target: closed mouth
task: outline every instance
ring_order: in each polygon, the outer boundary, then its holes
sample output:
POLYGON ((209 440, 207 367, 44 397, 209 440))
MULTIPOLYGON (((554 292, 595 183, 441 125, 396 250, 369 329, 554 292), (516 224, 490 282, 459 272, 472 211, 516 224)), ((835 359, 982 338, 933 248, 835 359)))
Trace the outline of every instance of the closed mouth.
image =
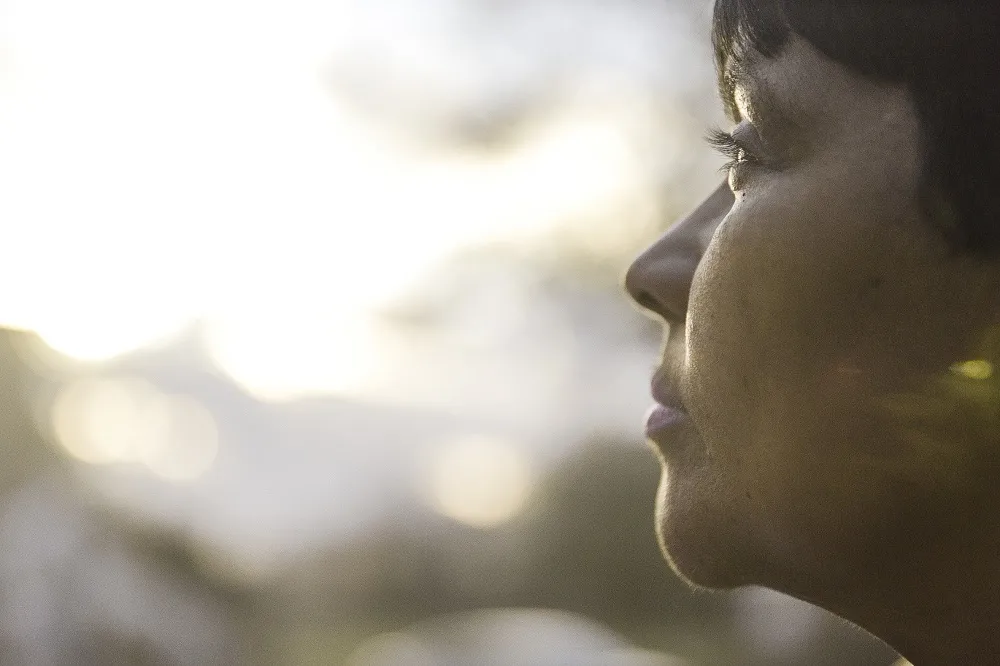
POLYGON ((669 377, 665 375, 662 367, 655 372, 651 382, 651 393, 654 400, 660 405, 673 411, 686 414, 687 411, 681 398, 681 393, 676 382, 671 381, 669 377))

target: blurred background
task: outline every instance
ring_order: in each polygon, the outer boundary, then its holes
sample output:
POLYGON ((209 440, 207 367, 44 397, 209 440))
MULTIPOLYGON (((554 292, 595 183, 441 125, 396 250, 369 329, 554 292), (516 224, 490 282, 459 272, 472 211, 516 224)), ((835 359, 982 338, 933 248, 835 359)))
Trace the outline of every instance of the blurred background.
POLYGON ((722 595, 691 592, 670 573, 656 549, 651 512, 659 470, 640 433, 661 331, 626 303, 619 282, 631 257, 719 183, 718 161, 700 140, 709 125, 724 122, 716 100, 708 34, 711 2, 676 0, 0 0, 0 664, 343 664, 351 666, 606 664, 676 666, 893 664, 892 652, 831 616, 774 593, 753 589, 722 595))

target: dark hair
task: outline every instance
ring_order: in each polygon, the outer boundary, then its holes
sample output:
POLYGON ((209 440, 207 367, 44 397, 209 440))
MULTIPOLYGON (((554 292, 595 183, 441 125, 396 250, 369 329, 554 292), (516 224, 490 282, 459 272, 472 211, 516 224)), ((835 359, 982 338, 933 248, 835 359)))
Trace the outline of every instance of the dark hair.
POLYGON ((868 77, 906 85, 911 94, 921 125, 924 161, 921 194, 925 209, 956 249, 988 256, 1000 256, 1000 57, 1000 6, 989 0, 716 0, 713 25, 713 42, 721 89, 729 102, 731 87, 725 79, 726 63, 738 65, 754 52, 769 58, 780 54, 794 32, 830 58, 868 77))

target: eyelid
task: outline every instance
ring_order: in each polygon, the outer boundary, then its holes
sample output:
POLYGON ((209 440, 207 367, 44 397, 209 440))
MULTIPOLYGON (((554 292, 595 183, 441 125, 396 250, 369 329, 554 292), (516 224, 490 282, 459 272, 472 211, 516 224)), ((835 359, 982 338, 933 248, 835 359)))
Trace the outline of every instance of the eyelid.
POLYGON ((706 137, 707 142, 729 159, 721 170, 727 172, 730 186, 733 192, 741 191, 745 185, 746 177, 750 175, 749 169, 764 166, 758 152, 753 144, 760 144, 760 140, 755 135, 749 142, 746 137, 747 133, 756 134, 753 127, 748 123, 741 123, 730 133, 717 128, 712 129, 706 137))
POLYGON ((737 127, 733 132, 727 132, 717 128, 711 129, 705 140, 715 149, 731 161, 725 165, 724 170, 731 168, 735 165, 750 162, 759 162, 758 150, 740 134, 746 134, 739 131, 741 127, 737 127))
POLYGON ((744 120, 737 125, 730 133, 736 142, 750 152, 759 156, 763 154, 766 144, 756 127, 748 121, 744 120))

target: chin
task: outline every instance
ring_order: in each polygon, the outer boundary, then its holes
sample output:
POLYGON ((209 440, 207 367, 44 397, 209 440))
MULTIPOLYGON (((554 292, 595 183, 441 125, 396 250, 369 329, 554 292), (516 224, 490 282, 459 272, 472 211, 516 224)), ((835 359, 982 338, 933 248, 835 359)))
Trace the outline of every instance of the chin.
POLYGON ((724 590, 751 584, 748 564, 739 552, 748 544, 745 538, 740 543, 731 532, 734 521, 723 518, 725 508, 718 505, 718 492, 711 498, 707 497, 716 486, 708 483, 708 491, 694 479, 682 474, 671 474, 668 466, 664 465, 657 496, 655 515, 656 535, 661 552, 672 570, 691 587, 701 589, 724 590))

